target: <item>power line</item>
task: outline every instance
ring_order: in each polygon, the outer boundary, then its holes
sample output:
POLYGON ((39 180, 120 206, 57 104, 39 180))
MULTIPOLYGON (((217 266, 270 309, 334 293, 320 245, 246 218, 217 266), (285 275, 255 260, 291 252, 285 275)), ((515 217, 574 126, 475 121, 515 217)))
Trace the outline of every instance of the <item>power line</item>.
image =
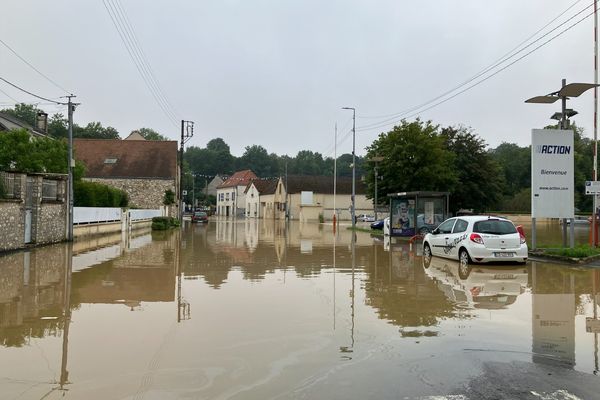
POLYGON ((178 126, 176 115, 168 108, 167 101, 165 101, 155 87, 148 73, 144 63, 136 49, 135 45, 132 40, 123 20, 122 14, 120 14, 116 5, 109 0, 103 0, 104 6, 110 17, 112 22, 120 37, 129 55, 142 79, 159 107, 174 126, 178 126))
POLYGON ((1 80, 15 88, 34 97, 56 104, 63 105, 67 105, 67 103, 61 102, 56 101, 36 94, 26 90, 7 80, 2 77, 0 77, 0 81, 1 80))
POLYGON ((13 100, 14 102, 18 103, 18 100, 17 100, 13 97, 10 95, 5 91, 1 89, 0 90, 1 94, 2 93, 7 97, 13 100))
POLYGON ((137 51, 143 65, 145 66, 151 81, 163 99, 171 113, 176 116, 179 114, 173 106, 164 92, 157 79, 142 47, 140 44, 134 29, 120 0, 113 0, 120 10, 120 14, 123 16, 122 21, 124 22, 130 33, 134 47, 137 51))
MULTIPOLYGON (((398 118, 390 119, 358 128, 357 131, 366 131, 383 127, 396 123, 405 118, 410 118, 440 105, 477 86, 484 82, 518 62, 565 33, 594 14, 593 11, 549 39, 525 54, 480 80, 460 91, 428 107, 422 107, 433 102, 431 101, 424 103, 420 106, 414 107, 408 111, 404 112, 404 117, 399 119, 398 118), (409 112, 419 110, 414 113, 407 115, 409 112)), ((523 50, 541 39, 541 38, 532 43, 509 58, 510 59, 523 50)), ((561 25, 549 32, 549 33, 555 30, 564 24, 563 22, 561 25)), ((435 97, 434 101, 444 96, 435 97)), ((546 33, 542 38, 548 35, 546 33)), ((582 14, 580 12, 575 15, 582 14)), ((571 18, 564 23, 572 19, 572 18, 571 18)))
POLYGON ((9 50, 17 57, 41 76, 51 83, 56 87, 65 92, 68 94, 71 94, 71 92, 67 90, 52 79, 47 76, 21 56, 11 47, 4 41, 0 38, 0 43, 2 44, 9 50))

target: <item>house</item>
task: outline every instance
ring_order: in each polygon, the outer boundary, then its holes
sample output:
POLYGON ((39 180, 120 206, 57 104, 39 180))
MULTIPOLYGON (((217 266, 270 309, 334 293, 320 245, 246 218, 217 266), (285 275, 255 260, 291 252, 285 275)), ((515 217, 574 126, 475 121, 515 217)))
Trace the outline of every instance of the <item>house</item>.
POLYGON ((162 207, 166 191, 172 191, 175 195, 175 202, 169 209, 169 215, 177 216, 179 212, 179 170, 177 162, 178 150, 176 141, 151 141, 135 138, 130 140, 96 139, 74 139, 74 146, 75 159, 84 163, 86 167, 86 172, 84 180, 101 183, 124 191, 128 194, 130 205, 141 208, 150 209, 158 209, 162 207))
POLYGON ((217 188, 217 215, 229 217, 230 216, 243 216, 245 213, 245 197, 244 193, 248 184, 254 179, 258 178, 250 169, 236 172, 221 184, 217 188))
MULTIPOLYGON (((334 199, 334 193, 333 176, 289 176, 283 179, 287 209, 289 218, 304 221, 310 221, 319 220, 321 215, 324 220, 332 220, 334 213, 334 200, 338 220, 351 220, 351 211, 352 177, 338 177, 336 194, 334 199)), ((356 180, 355 214, 373 213, 373 201, 366 198, 366 188, 362 181, 356 180)))
POLYGON ((280 181, 279 179, 255 179, 248 184, 245 191, 245 203, 246 201, 245 209, 246 217, 259 218, 272 218, 272 203, 267 202, 269 196, 274 195, 280 181))
POLYGON ((209 182, 207 178, 207 183, 205 184, 205 188, 204 190, 206 195, 211 195, 216 197, 217 195, 217 187, 219 187, 226 179, 226 178, 218 174, 211 180, 209 182))
POLYGON ((49 137, 47 134, 47 114, 40 112, 38 115, 38 127, 33 127, 12 116, 5 113, 0 113, 0 131, 9 131, 15 129, 26 129, 30 133, 32 137, 49 137))

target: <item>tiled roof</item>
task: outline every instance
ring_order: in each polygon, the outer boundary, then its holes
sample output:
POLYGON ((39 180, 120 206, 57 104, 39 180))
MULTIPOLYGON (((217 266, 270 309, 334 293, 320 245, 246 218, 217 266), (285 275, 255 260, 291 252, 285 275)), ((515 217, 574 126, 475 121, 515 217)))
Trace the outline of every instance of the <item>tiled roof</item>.
POLYGON ((244 170, 242 171, 237 171, 224 182, 216 188, 218 189, 225 188, 237 186, 245 186, 252 180, 258 177, 250 170, 244 170))
POLYGON ((107 178, 144 178, 175 179, 177 175, 177 160, 178 150, 176 141, 137 141, 90 139, 74 139, 74 145, 75 159, 83 162, 86 166, 86 177, 107 178))
POLYGON ((245 189, 245 194, 253 183, 260 195, 274 194, 276 190, 279 179, 277 178, 263 179, 255 179, 250 182, 245 189))
MULTIPOLYGON (((302 191, 311 191, 315 193, 326 194, 333 194, 333 187, 334 181, 333 176, 313 176, 291 175, 287 177, 287 193, 299 193, 302 191)), ((336 194, 352 194, 352 177, 337 177, 337 187, 336 194)), ((365 186, 361 180, 357 177, 356 182, 356 194, 365 194, 366 190, 365 186)), ((283 178, 284 186, 285 184, 285 178, 283 178)))

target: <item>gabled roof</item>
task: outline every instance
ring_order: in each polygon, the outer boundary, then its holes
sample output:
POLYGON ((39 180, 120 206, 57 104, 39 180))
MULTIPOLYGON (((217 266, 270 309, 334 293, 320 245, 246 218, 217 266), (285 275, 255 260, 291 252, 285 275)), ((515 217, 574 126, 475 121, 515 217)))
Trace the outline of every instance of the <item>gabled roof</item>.
POLYGON ((138 132, 140 131, 132 131, 129 136, 122 140, 136 140, 140 141, 147 140, 138 132))
POLYGON ((265 195, 274 194, 276 190, 279 179, 277 178, 262 179, 258 178, 260 179, 255 179, 248 183, 244 192, 245 194, 253 184, 255 186, 260 195, 265 195))
POLYGON ((43 132, 35 128, 28 124, 23 122, 16 118, 10 115, 4 113, 0 113, 0 131, 16 129, 25 129, 29 131, 32 136, 39 137, 50 137, 43 132))
MULTIPOLYGON (((333 176, 315 176, 291 175, 287 177, 287 182, 286 191, 291 194, 295 193, 299 193, 303 191, 311 191, 315 193, 326 194, 333 194, 334 181, 333 176)), ((350 195, 352 192, 352 177, 337 177, 337 188, 336 193, 342 195, 350 195)), ((356 179, 356 194, 366 194, 366 187, 360 179, 356 179)), ((284 186, 286 183, 286 178, 283 178, 284 186)))
POLYGON ((142 178, 175 179, 177 175, 177 160, 178 150, 176 141, 154 141, 90 139, 74 139, 74 145, 75 159, 84 162, 86 166, 86 177, 94 178, 142 178))
POLYGON ((244 170, 242 171, 237 171, 224 182, 216 188, 219 189, 238 186, 247 186, 253 179, 257 179, 257 176, 250 170, 244 170))

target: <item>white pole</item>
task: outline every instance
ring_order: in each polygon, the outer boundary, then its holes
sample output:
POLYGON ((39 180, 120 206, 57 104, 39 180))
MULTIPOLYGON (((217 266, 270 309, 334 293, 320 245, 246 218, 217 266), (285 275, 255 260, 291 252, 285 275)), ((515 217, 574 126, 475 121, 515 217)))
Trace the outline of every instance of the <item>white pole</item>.
MULTIPOLYGON (((594 87, 594 136, 593 159, 593 173, 592 180, 597 181, 597 122, 598 100, 598 92, 597 87, 594 87)), ((597 0, 595 0, 594 3, 594 83, 598 85, 598 28, 597 5, 597 0)), ((593 195, 592 227, 592 247, 597 246, 596 229, 596 208, 597 206, 596 195, 593 195)))
POLYGON ((337 121, 335 124, 334 145, 334 179, 333 196, 334 194, 333 203, 333 218, 334 226, 337 222, 337 217, 336 198, 336 194, 337 172, 337 121))

